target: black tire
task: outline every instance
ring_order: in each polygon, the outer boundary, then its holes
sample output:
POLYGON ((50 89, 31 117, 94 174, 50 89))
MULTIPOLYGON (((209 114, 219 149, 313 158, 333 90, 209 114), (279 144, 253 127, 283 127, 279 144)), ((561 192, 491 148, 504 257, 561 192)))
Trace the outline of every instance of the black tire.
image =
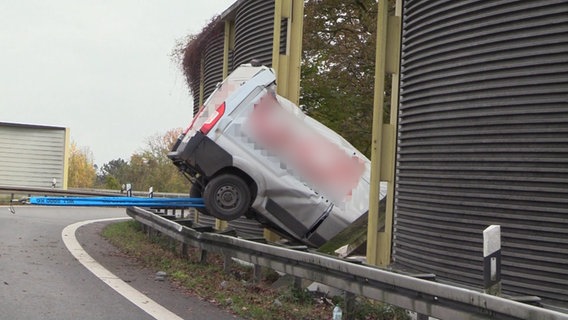
POLYGON ((212 216, 222 220, 230 221, 239 218, 250 209, 251 196, 251 192, 246 182, 240 177, 230 174, 222 174, 212 179, 206 186, 203 192, 203 196, 206 209, 212 216))
MULTIPOLYGON (((202 189, 200 185, 196 184, 192 184, 190 188, 189 195, 192 198, 202 198, 202 189)), ((199 212, 208 215, 210 215, 206 208, 194 208, 199 212)))

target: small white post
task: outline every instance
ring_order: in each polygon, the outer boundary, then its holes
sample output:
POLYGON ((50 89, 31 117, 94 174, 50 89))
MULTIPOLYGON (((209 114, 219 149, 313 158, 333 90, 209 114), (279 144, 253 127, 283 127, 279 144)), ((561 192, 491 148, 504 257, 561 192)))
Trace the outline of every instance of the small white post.
POLYGON ((484 277, 484 292, 494 295, 501 295, 501 232, 500 225, 491 225, 483 231, 483 237, 484 277))

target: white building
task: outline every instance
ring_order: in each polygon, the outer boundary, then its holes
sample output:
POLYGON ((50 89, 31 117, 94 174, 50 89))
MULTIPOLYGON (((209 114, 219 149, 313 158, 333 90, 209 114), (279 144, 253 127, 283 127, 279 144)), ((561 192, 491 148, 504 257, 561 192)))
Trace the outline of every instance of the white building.
POLYGON ((0 185, 9 186, 40 187, 52 187, 66 189, 69 159, 69 128, 39 125, 0 122, 0 185))

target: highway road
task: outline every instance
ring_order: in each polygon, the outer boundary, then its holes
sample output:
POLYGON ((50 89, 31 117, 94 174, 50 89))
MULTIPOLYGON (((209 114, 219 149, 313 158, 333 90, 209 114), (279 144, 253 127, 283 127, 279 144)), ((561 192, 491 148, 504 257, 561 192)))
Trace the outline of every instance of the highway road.
POLYGON ((124 208, 77 208, 16 206, 16 214, 11 214, 7 207, 0 207, 0 319, 183 319, 237 319, 233 315, 195 297, 185 294, 167 281, 155 281, 155 270, 148 270, 117 253, 116 249, 99 237, 98 233, 108 221, 85 224, 85 221, 115 218, 127 218, 124 208))

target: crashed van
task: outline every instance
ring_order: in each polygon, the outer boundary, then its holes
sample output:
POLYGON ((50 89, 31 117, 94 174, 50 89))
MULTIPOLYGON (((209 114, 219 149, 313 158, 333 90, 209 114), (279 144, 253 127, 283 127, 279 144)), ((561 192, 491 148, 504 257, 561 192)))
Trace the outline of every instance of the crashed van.
MULTIPOLYGON (((370 161, 337 133, 305 114, 294 104, 276 93, 276 75, 270 67, 246 64, 239 67, 217 86, 176 142, 168 156, 173 162, 192 182, 190 196, 203 198, 206 207, 201 211, 222 220, 233 220, 243 216, 257 220, 264 226, 284 236, 318 248, 368 211, 369 199, 370 161)), ((381 187, 381 199, 385 192, 381 187)))

